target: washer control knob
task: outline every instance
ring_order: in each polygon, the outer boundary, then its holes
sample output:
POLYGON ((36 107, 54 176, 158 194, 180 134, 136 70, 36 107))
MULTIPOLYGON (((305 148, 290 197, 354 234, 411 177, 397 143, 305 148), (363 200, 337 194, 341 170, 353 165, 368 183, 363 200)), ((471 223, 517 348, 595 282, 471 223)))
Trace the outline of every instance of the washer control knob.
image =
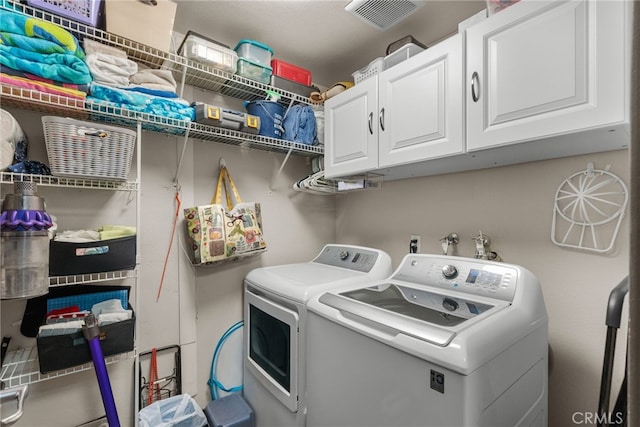
POLYGON ((349 256, 349 252, 345 250, 339 253, 339 256, 341 260, 346 260, 349 256))
POLYGON ((442 269, 442 272, 443 276, 447 279, 452 279, 458 276, 458 270, 454 265, 448 264, 449 265, 445 265, 442 269))
POLYGON ((443 306, 446 310, 451 311, 456 311, 459 306, 458 302, 453 299, 449 298, 445 298, 442 303, 443 306))

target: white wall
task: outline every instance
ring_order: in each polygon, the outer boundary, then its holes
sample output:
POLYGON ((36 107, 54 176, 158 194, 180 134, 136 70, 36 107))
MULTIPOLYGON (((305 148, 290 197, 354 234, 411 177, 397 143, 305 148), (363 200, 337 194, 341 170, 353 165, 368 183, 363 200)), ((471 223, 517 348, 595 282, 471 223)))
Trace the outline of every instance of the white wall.
MULTIPOLYGON (((474 256, 473 238, 481 230, 491 238, 492 248, 507 262, 524 266, 533 272, 541 281, 549 317, 550 365, 549 398, 550 406, 549 427, 574 425, 573 414, 577 413, 575 420, 583 422, 580 413, 597 411, 605 334, 604 316, 609 291, 628 274, 629 250, 629 220, 625 217, 613 254, 601 255, 558 247, 552 243, 550 236, 555 193, 559 185, 572 174, 585 170, 588 162, 594 162, 596 169, 603 169, 610 164, 611 171, 629 184, 629 157, 626 150, 523 164, 491 169, 384 183, 380 190, 359 192, 338 197, 336 234, 339 241, 381 248, 391 255, 396 267, 408 250, 410 234, 422 235, 422 253, 441 253, 440 238, 451 232, 458 232, 460 239, 456 254, 463 256, 474 256)), ((617 356, 624 355, 624 346, 619 346, 617 356)), ((624 344, 624 331, 619 334, 619 340, 624 344)), ((616 361, 621 368, 625 360, 616 361)))

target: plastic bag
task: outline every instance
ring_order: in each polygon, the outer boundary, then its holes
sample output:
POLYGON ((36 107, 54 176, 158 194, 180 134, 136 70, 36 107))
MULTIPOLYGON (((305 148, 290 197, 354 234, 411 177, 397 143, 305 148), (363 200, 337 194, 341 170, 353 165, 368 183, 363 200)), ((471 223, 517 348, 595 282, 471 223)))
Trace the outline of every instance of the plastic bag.
POLYGON ((197 404, 193 398, 187 394, 182 394, 158 401, 140 410, 138 415, 139 419, 139 425, 142 427, 202 427, 207 425, 207 421, 203 411, 197 404))

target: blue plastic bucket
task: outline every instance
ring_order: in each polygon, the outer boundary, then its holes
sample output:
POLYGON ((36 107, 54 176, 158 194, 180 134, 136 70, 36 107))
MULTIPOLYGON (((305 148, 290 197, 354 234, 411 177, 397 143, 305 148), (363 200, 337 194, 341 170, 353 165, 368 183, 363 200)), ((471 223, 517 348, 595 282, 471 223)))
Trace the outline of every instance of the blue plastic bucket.
POLYGON ((282 138, 284 133, 283 122, 285 111, 285 107, 274 101, 259 100, 246 103, 245 107, 248 113, 260 117, 260 126, 259 135, 275 138, 282 138))

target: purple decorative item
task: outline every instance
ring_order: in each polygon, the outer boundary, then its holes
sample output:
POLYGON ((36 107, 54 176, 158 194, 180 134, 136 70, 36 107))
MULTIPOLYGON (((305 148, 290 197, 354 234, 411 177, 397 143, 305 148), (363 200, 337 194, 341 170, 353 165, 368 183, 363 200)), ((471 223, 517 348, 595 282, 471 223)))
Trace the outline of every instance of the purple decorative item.
POLYGON ((85 319, 85 323, 83 326, 83 334, 89 345, 90 350, 104 406, 109 427, 120 427, 120 424, 110 383, 106 366, 99 339, 100 332, 98 326, 97 320, 93 314, 89 314, 85 319))
POLYGON ((45 230, 49 228, 53 225, 51 218, 45 211, 31 210, 5 210, 0 215, 0 228, 3 230, 19 231, 38 230, 45 230))

